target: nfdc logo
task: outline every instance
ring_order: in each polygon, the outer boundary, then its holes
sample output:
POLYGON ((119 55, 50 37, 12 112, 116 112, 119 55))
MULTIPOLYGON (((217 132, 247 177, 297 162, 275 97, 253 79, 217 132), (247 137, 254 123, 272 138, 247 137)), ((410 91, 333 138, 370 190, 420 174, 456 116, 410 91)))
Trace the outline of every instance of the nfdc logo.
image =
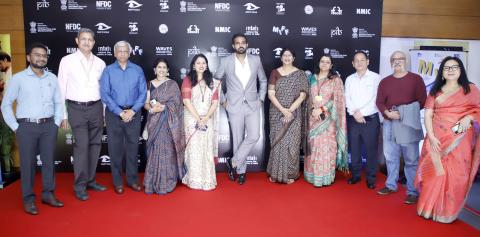
POLYGON ((112 1, 96 1, 96 9, 99 10, 111 10, 112 8, 112 1))

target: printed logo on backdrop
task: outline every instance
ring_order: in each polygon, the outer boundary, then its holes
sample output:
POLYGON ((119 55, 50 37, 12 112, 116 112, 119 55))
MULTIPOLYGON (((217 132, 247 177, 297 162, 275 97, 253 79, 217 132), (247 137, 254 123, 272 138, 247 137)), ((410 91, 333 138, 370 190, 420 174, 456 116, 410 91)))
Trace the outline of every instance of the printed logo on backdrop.
POLYGON ((112 1, 96 1, 96 9, 99 10, 112 10, 112 1))
POLYGON ((164 34, 168 33, 168 26, 165 24, 160 24, 158 30, 159 28, 159 32, 162 34, 164 34))
POLYGON ((247 3, 243 5, 245 8, 245 13, 256 14, 259 12, 257 10, 261 8, 256 5, 252 3, 247 3))
POLYGON ((160 11, 161 13, 165 13, 169 12, 169 10, 170 8, 168 3, 170 2, 167 0, 159 0, 160 11))
POLYGON ((334 27, 336 28, 331 29, 331 33, 330 37, 332 38, 336 36, 341 36, 343 31, 339 28, 339 26, 334 27))
POLYGON ((259 28, 257 25, 249 25, 251 26, 246 26, 245 29, 245 33, 243 33, 247 36, 258 36, 260 35, 259 28))
POLYGON ((173 47, 169 46, 165 47, 163 46, 156 46, 155 49, 155 55, 158 56, 172 56, 173 54, 173 47))
MULTIPOLYGON (((65 144, 71 145, 74 144, 75 140, 72 134, 73 133, 67 133, 69 132, 65 133, 65 144)), ((68 49, 67 52, 68 54, 68 49)))
POLYGON ((301 28, 301 35, 304 36, 317 36, 317 27, 313 27, 303 26, 301 28))
POLYGON ((286 36, 288 35, 290 31, 287 27, 282 25, 283 26, 273 26, 272 31, 273 33, 277 33, 279 35, 286 36))
POLYGON ((137 35, 139 33, 138 22, 129 22, 129 34, 132 35, 137 35))
POLYGON ((139 56, 143 55, 143 50, 140 46, 136 45, 134 46, 132 46, 132 55, 139 56))
POLYGON ((75 0, 60 0, 61 5, 61 9, 62 11, 73 10, 84 10, 86 7, 87 9, 87 5, 81 5, 75 0))
POLYGON ((187 34, 199 34, 200 32, 200 30, 198 26, 196 25, 190 25, 187 29, 187 34))
MULTIPOLYGON (((77 48, 75 47, 67 47, 66 49, 66 53, 69 54, 75 53, 77 50, 77 48)), ((67 138, 67 144, 71 144, 72 143, 68 143, 69 139, 68 141, 68 137, 65 138, 67 138)), ((67 136, 67 134, 65 135, 67 136)))
POLYGON ((127 8, 128 6, 128 11, 135 11, 137 12, 141 10, 140 7, 141 7, 144 5, 138 2, 133 0, 130 0, 125 3, 127 6, 128 4, 127 8))
POLYGON ((191 1, 187 2, 188 1, 180 1, 180 12, 184 13, 187 12, 202 12, 206 10, 206 7, 200 7, 195 3, 191 1))
POLYGON ((312 47, 305 47, 304 54, 305 52, 305 60, 309 60, 313 59, 314 55, 314 48, 312 47))
POLYGON ((231 53, 228 51, 229 50, 223 47, 212 46, 210 47, 211 53, 211 55, 214 56, 222 57, 229 56, 231 53))
POLYGON ((215 26, 214 29, 216 33, 231 33, 231 27, 229 26, 215 26))
POLYGON ((247 48, 247 54, 256 55, 260 55, 261 51, 260 48, 247 48))
POLYGON ((199 54, 201 53, 200 49, 198 49, 195 45, 191 48, 187 49, 187 57, 194 56, 194 55, 199 54))
POLYGON ((42 33, 51 33, 57 30, 55 29, 57 28, 50 27, 44 23, 32 21, 28 24, 30 25, 30 32, 31 34, 42 33))
POLYGON ((42 1, 37 1, 36 4, 36 8, 38 12, 41 8, 49 8, 50 4, 48 1, 44 0, 42 1))
POLYGON ((281 51, 284 50, 280 47, 276 47, 278 48, 273 49, 274 57, 275 58, 277 59, 281 57, 281 51))
POLYGON ((102 166, 110 166, 110 157, 107 155, 103 155, 99 157, 101 167, 102 166))
POLYGON ((342 15, 343 10, 339 7, 341 6, 334 6, 333 8, 332 6, 331 12, 330 10, 331 15, 342 15))
POLYGON ((324 54, 328 54, 332 56, 332 58, 337 59, 343 59, 347 57, 349 55, 341 53, 338 49, 326 48, 324 48, 324 54))
POLYGON ((314 10, 312 6, 310 5, 306 5, 304 8, 304 10, 305 14, 310 15, 314 12, 314 10))
POLYGON ((276 3, 276 11, 277 9, 276 15, 285 15, 286 12, 285 3, 276 3))
POLYGON ((215 11, 218 12, 230 12, 230 3, 217 3, 217 1, 214 5, 215 7, 215 11))
POLYGON ((371 9, 363 8, 357 8, 356 10, 356 14, 359 15, 371 15, 372 13, 371 14, 371 9))
POLYGON ((77 33, 81 28, 81 24, 79 23, 65 23, 65 31, 71 33, 77 33))
POLYGON ((375 34, 371 33, 369 33, 366 29, 362 28, 354 27, 352 29, 352 37, 353 39, 362 38, 371 38, 375 36, 375 34))
POLYGON ((99 46, 97 49, 97 54, 95 55, 100 56, 113 56, 112 51, 112 47, 108 46, 99 46))
POLYGON ((107 34, 111 33, 109 31, 112 27, 102 22, 100 22, 95 25, 97 28, 97 33, 100 34, 107 34))

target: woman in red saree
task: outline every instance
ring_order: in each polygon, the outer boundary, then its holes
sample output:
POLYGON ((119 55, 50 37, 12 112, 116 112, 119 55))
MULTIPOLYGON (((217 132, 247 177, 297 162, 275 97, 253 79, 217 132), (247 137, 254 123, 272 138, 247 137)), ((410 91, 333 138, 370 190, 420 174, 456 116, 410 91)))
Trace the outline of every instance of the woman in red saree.
POLYGON ((441 63, 437 77, 427 99, 425 106, 425 123, 427 134, 420 158, 415 184, 420 192, 417 208, 418 215, 441 223, 451 223, 456 219, 464 204, 479 166, 480 150, 477 138, 478 134, 478 122, 480 118, 480 93, 477 87, 469 82, 462 61, 455 57, 446 57, 441 63))

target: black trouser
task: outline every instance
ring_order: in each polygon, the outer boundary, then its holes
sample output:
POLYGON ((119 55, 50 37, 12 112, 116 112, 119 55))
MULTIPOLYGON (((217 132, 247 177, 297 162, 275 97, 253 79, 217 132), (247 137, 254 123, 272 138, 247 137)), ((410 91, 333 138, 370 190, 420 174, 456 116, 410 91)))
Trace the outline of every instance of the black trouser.
POLYGON ((366 149, 367 162, 366 167, 366 178, 368 183, 375 183, 378 163, 377 155, 379 127, 380 123, 378 114, 363 117, 367 120, 365 124, 359 123, 351 116, 349 116, 348 123, 348 133, 351 151, 351 169, 353 178, 360 178, 360 173, 362 165, 361 153, 362 153, 361 145, 364 144, 366 149))
POLYGON ((111 164, 111 170, 114 186, 117 187, 123 185, 122 173, 123 167, 123 161, 125 157, 126 180, 128 185, 131 185, 138 182, 138 145, 141 128, 141 112, 136 113, 130 122, 123 122, 121 117, 107 110, 105 111, 108 140, 108 148, 111 164))
POLYGON ((34 201, 35 195, 33 189, 37 159, 37 154, 40 154, 42 178, 43 187, 42 192, 42 198, 47 199, 52 197, 55 187, 55 178, 54 155, 58 128, 53 121, 42 123, 21 122, 16 132, 16 139, 19 147, 20 159, 21 181, 23 199, 24 203, 30 203, 34 201))
POLYGON ((75 140, 73 150, 74 183, 74 191, 84 191, 88 184, 93 184, 95 181, 96 170, 101 148, 101 141, 104 123, 103 112, 103 104, 99 101, 91 105, 79 105, 74 103, 68 102, 68 118, 75 140))

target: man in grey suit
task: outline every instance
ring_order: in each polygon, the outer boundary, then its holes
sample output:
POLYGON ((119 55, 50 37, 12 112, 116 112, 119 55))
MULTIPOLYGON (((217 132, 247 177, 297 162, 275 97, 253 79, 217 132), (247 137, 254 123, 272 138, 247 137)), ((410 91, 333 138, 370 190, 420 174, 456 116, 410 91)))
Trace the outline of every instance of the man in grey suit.
POLYGON ((234 154, 232 158, 227 160, 228 173, 230 180, 235 181, 234 169, 238 175, 238 184, 244 184, 247 165, 247 157, 258 140, 260 136, 260 114, 263 108, 263 103, 267 90, 267 79, 259 56, 246 54, 248 44, 246 36, 242 34, 235 34, 232 38, 232 46, 236 52, 231 55, 222 59, 214 77, 223 81, 227 91, 226 94, 221 96, 221 101, 228 114, 230 126, 232 131, 233 147, 234 154), (260 88, 257 88, 257 77, 259 81, 260 88))

